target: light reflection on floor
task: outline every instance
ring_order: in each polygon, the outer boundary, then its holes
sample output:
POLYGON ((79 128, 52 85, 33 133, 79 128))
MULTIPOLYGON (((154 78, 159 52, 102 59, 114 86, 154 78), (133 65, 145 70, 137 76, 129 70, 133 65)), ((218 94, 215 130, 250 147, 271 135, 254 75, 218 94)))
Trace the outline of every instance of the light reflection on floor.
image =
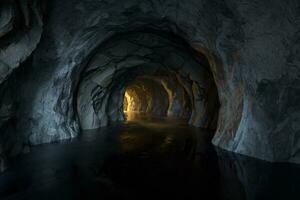
POLYGON ((125 113, 124 111, 125 123, 131 123, 131 124, 135 123, 141 125, 150 126, 154 127, 155 126, 159 127, 164 126, 169 126, 173 127, 174 125, 174 123, 177 126, 180 126, 178 125, 185 126, 186 128, 188 119, 182 119, 174 117, 157 116, 149 114, 132 111, 126 111, 125 113))
POLYGON ((38 200, 55 199, 106 199, 115 198, 122 199, 126 198, 143 199, 153 198, 180 199, 219 199, 233 200, 282 199, 299 199, 300 183, 300 169, 299 165, 276 164, 276 165, 245 157, 220 151, 216 152, 210 143, 211 132, 187 126, 181 123, 170 123, 165 120, 159 121, 137 120, 96 130, 85 131, 80 137, 68 142, 42 145, 34 148, 30 154, 23 155, 11 162, 11 167, 4 173, 0 175, 0 199, 19 199, 38 200))

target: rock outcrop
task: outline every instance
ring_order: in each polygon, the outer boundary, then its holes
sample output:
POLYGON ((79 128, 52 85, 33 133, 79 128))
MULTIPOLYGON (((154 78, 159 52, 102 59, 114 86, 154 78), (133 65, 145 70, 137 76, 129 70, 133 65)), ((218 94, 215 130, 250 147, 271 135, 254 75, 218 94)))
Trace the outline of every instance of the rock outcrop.
POLYGON ((15 0, 1 1, 0 6, 0 97, 0 171, 6 168, 6 156, 14 156, 23 151, 24 145, 24 137, 16 132, 17 110, 19 97, 17 83, 16 76, 12 74, 22 63, 29 59, 29 58, 39 42, 43 31, 43 22, 42 18, 45 5, 42 1, 36 0, 29 1, 29 0, 19 1, 15 0))

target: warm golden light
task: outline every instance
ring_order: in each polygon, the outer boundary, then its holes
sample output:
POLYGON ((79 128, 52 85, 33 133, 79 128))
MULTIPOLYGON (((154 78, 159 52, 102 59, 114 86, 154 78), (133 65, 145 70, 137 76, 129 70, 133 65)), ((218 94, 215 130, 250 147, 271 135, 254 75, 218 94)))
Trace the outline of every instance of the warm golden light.
POLYGON ((137 101, 138 101, 137 97, 135 92, 131 90, 126 90, 125 92, 123 104, 123 111, 126 117, 127 122, 128 121, 131 121, 136 118, 137 101))
POLYGON ((132 109, 134 106, 134 100, 133 96, 130 95, 128 91, 126 91, 124 97, 124 103, 125 101, 124 105, 124 109, 123 107, 124 112, 128 112, 132 111, 132 109))

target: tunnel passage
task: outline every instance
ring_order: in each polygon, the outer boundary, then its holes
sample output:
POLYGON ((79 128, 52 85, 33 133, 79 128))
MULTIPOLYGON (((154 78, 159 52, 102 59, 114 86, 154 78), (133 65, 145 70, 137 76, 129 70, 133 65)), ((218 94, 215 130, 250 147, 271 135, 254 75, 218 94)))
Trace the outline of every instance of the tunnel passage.
MULTIPOLYGON (((142 77, 138 77, 137 79, 132 82, 127 86, 125 91, 123 108, 124 110, 124 114, 134 113, 147 114, 158 116, 166 116, 167 114, 169 102, 168 101, 168 95, 161 84, 157 83, 155 80, 147 79, 142 77)), ((129 119, 127 115, 127 120, 129 119)))
POLYGON ((181 119, 186 121, 190 118, 191 112, 191 100, 183 86, 179 83, 175 76, 168 74, 162 74, 164 75, 146 76, 138 76, 135 80, 128 84, 125 91, 123 107, 126 120, 132 120, 136 114, 142 114, 148 116, 159 118, 165 118, 167 117, 181 119))
MULTIPOLYGON (((83 130, 88 129, 92 129, 108 125, 113 122, 120 121, 124 121, 124 96, 130 94, 133 96, 137 96, 142 93, 142 89, 148 90, 139 102, 135 102, 137 105, 129 107, 137 111, 147 112, 161 116, 184 118, 189 124, 194 126, 215 129, 217 123, 219 104, 216 86, 206 60, 201 58, 182 40, 172 35, 160 35, 152 33, 131 33, 113 37, 97 49, 96 53, 91 58, 81 74, 81 81, 79 82, 77 96, 77 111, 79 118, 80 126, 83 130), (153 98, 150 97, 149 94, 154 94, 153 98), (148 102, 143 104, 140 102, 148 102)), ((127 102, 127 106, 131 102, 127 102)))

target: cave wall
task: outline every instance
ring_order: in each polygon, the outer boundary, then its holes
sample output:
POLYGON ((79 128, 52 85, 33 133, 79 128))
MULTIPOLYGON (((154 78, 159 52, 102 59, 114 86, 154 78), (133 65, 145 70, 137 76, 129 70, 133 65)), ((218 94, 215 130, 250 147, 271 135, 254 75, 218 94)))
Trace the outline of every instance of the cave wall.
POLYGON ((30 67, 30 56, 40 41, 42 33, 43 20, 43 15, 45 11, 45 3, 41 1, 35 0, 29 1, 25 0, 23 1, 1 1, 0 6, 0 97, 0 172, 7 168, 7 157, 17 155, 21 152, 28 152, 29 148, 24 141, 23 135, 18 133, 16 129, 18 119, 17 118, 18 113, 17 112, 19 102, 18 87, 20 81, 14 73, 21 65, 30 67))
MULTIPOLYGON (((194 95, 191 90, 191 84, 188 84, 192 82, 192 81, 188 79, 182 80, 182 76, 181 78, 180 75, 181 74, 171 73, 165 76, 157 77, 156 81, 157 81, 162 85, 164 89, 168 94, 168 101, 169 103, 167 113, 167 117, 175 118, 184 120, 187 119, 191 119, 191 115, 193 104, 193 103, 198 104, 204 104, 204 102, 202 101, 194 101, 193 97, 194 95)), ((201 110, 198 111, 199 116, 201 111, 202 113, 205 109, 201 110)), ((218 98, 214 99, 218 102, 218 98)), ((201 124, 201 126, 205 126, 205 124, 201 124)), ((194 122, 194 126, 196 125, 194 122)))
MULTIPOLYGON (((75 137, 80 131, 77 114, 73 100, 77 93, 76 88, 80 80, 79 74, 86 65, 90 57, 94 55, 100 45, 114 35, 121 33, 153 30, 159 32, 165 31, 180 36, 195 50, 207 57, 217 86, 220 108, 217 131, 213 141, 215 145, 230 151, 270 161, 293 162, 300 163, 300 103, 300 71, 299 67, 300 31, 300 3, 296 0, 253 1, 247 0, 240 1, 228 0, 188 0, 184 1, 168 0, 162 2, 154 0, 146 1, 129 0, 119 1, 74 0, 66 1, 53 0, 47 3, 47 17, 44 21, 43 34, 40 42, 33 54, 32 65, 26 66, 27 74, 19 73, 18 77, 24 81, 14 92, 18 94, 18 99, 21 103, 17 109, 18 129, 25 143, 36 144, 75 137)), ((32 35, 28 32, 17 34, 26 38, 27 46, 22 39, 5 40, 6 46, 1 45, 1 80, 8 79, 12 71, 31 54, 39 40, 42 30, 40 22, 25 30, 33 30, 32 35)), ((0 30, 1 36, 10 31, 10 23, 1 19, 9 19, 9 8, 0 7, 6 12, 1 12, 0 30)))

